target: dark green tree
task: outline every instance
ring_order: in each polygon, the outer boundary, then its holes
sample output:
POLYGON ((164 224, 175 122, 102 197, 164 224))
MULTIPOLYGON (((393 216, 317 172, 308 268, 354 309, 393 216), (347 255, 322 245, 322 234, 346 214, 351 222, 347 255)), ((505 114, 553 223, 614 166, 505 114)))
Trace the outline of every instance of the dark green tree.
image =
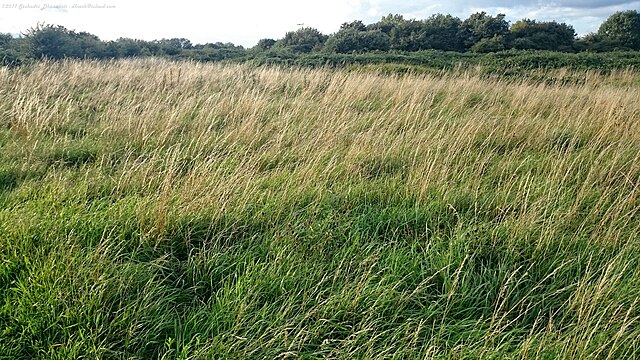
POLYGON ((499 36, 507 37, 509 33, 509 24, 505 19, 505 14, 498 14, 496 17, 489 15, 484 11, 473 14, 462 23, 462 35, 465 48, 468 49, 483 39, 490 39, 499 36))
POLYGON ((120 57, 119 56, 119 46, 117 42, 115 41, 107 41, 109 42, 104 42, 103 45, 102 52, 103 50, 102 58, 108 59, 112 59, 120 57))
POLYGON ((366 27, 369 30, 379 30, 387 34, 391 33, 393 29, 406 22, 403 16, 399 14, 389 14, 386 16, 382 16, 381 20, 366 27))
POLYGON ((6 49, 10 48, 14 40, 13 36, 10 34, 8 34, 0 33, 0 48, 6 49))
POLYGON ((536 20, 522 19, 512 25, 510 30, 512 38, 512 47, 519 49, 550 50, 551 51, 569 51, 573 49, 576 38, 576 34, 573 27, 564 23, 558 23, 554 21, 548 22, 537 22, 536 20))
POLYGON ((118 57, 132 57, 139 56, 143 54, 145 48, 150 51, 145 41, 135 39, 127 38, 118 38, 115 43, 116 44, 118 57))
POLYGON ((260 51, 266 51, 270 49, 276 44, 276 40, 268 38, 266 38, 258 41, 257 45, 253 48, 260 51))
POLYGON ((81 32, 79 33, 74 33, 71 39, 71 43, 78 48, 79 53, 77 54, 79 58, 104 58, 104 43, 95 35, 91 34, 87 32, 81 32))
POLYGON ((35 58, 40 58, 61 59, 68 56, 77 57, 76 49, 72 49, 71 39, 71 32, 62 26, 44 25, 39 24, 34 28, 29 29, 24 36, 28 39, 33 54, 35 58))
POLYGON ((46 25, 40 24, 34 28, 29 29, 25 35, 33 55, 36 58, 48 58, 52 59, 73 58, 98 58, 102 56, 102 50, 103 44, 97 36, 84 32, 77 32, 69 30, 62 26, 46 25))
POLYGON ((634 10, 630 10, 628 11, 618 12, 609 17, 600 27, 597 34, 600 36, 601 40, 609 42, 614 46, 636 50, 640 50, 640 13, 634 10))
POLYGON ((389 14, 381 19, 380 21, 369 26, 367 29, 378 30, 389 35, 391 43, 391 49, 405 51, 416 51, 428 49, 435 49, 449 51, 463 51, 464 49, 461 28, 462 23, 460 19, 448 15, 436 14, 423 21, 413 19, 407 20, 401 15, 389 14))
POLYGON ((449 15, 435 14, 423 21, 423 41, 422 48, 449 51, 464 51, 464 44, 462 34, 462 22, 459 18, 449 15))
POLYGON ((343 23, 340 28, 342 30, 352 29, 358 31, 366 31, 367 29, 366 25, 360 20, 355 20, 355 21, 343 23))
POLYGON ((287 32, 284 37, 275 45, 298 53, 307 53, 320 50, 323 46, 328 37, 316 29, 314 28, 306 27, 295 31, 287 32))
MULTIPOLYGON (((152 42, 157 45, 157 52, 162 55, 177 55, 181 53, 185 49, 192 49, 193 47, 192 43, 188 39, 182 38, 173 38, 169 39, 163 39, 152 42)), ((150 51, 153 49, 147 49, 150 51)))
POLYGON ((391 48, 395 50, 408 51, 416 51, 426 49, 426 35, 424 23, 413 19, 411 20, 405 20, 394 25, 389 34, 391 39, 391 48))
POLYGON ((325 44, 325 50, 330 52, 345 53, 362 53, 372 51, 388 51, 390 48, 390 36, 378 30, 361 31, 354 28, 348 28, 343 28, 335 34, 329 37, 325 44))
POLYGON ((0 66, 12 66, 19 65, 29 57, 29 54, 21 51, 19 44, 20 44, 20 39, 16 39, 10 34, 4 34, 0 33, 0 66))
POLYGON ((502 51, 506 49, 506 44, 505 37, 501 35, 497 35, 491 38, 484 38, 479 41, 472 46, 470 50, 474 52, 481 53, 490 53, 495 52, 502 51))

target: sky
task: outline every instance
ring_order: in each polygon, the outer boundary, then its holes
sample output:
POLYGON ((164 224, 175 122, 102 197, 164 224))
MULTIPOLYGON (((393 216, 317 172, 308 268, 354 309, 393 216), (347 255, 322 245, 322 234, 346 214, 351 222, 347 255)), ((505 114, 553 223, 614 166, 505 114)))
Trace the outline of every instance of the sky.
POLYGON ((452 0, 306 0, 233 0, 229 1, 183 0, 178 1, 90 0, 0 0, 0 33, 20 34, 39 23, 61 25, 73 30, 90 32, 105 40, 114 40, 120 37, 127 37, 148 40, 167 38, 188 38, 194 43, 229 42, 247 47, 253 46, 262 38, 282 38, 286 32, 303 26, 316 28, 326 34, 336 32, 342 23, 354 20, 361 20, 367 24, 378 21, 381 17, 390 13, 401 14, 408 18, 424 19, 435 13, 450 14, 464 19, 474 12, 483 11, 492 14, 504 13, 511 22, 524 18, 548 21, 553 20, 573 25, 579 35, 595 32, 606 18, 617 11, 628 10, 640 10, 640 1, 610 0, 540 0, 536 1, 512 0, 484 0, 474 1, 452 0))

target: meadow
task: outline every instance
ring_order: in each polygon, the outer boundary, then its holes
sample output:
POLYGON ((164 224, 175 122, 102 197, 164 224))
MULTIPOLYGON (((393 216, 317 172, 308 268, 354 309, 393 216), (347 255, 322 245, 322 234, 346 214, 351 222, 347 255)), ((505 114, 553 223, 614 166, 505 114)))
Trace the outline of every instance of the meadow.
POLYGON ((379 72, 374 69, 312 69, 143 59, 139 60, 38 62, 24 67, 0 69, 0 358, 198 359, 203 358, 395 358, 559 358, 604 359, 637 358, 640 353, 640 73, 631 70, 595 71, 553 70, 552 81, 536 81, 526 77, 490 77, 465 69, 428 74, 379 72))

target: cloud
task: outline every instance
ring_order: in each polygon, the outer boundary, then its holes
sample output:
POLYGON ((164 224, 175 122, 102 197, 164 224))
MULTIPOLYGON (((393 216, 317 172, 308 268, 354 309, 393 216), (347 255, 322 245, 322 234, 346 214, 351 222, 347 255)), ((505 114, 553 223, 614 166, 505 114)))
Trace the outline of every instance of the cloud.
POLYGON ((390 13, 397 13, 402 14, 409 18, 423 19, 435 13, 442 13, 457 16, 463 19, 476 12, 485 11, 491 14, 503 13, 507 15, 507 19, 513 22, 523 18, 530 18, 545 21, 556 21, 573 24, 579 34, 585 34, 597 30, 598 26, 609 16, 617 11, 640 8, 640 1, 610 0, 560 0, 550 1, 482 0, 470 2, 459 0, 450 0, 442 2, 435 2, 427 0, 420 0, 403 2, 387 0, 369 0, 360 2, 360 13, 367 15, 363 17, 367 22, 376 21, 381 16, 390 13))
POLYGON ((410 18, 425 18, 435 13, 451 14, 464 19, 474 12, 485 11, 492 14, 505 13, 511 22, 526 17, 541 20, 554 20, 573 24, 579 34, 595 31, 601 22, 616 11, 640 8, 640 1, 608 0, 560 0, 548 1, 482 0, 471 2, 456 0, 437 2, 430 0, 401 1, 383 0, 286 0, 260 1, 256 0, 212 1, 184 0, 171 2, 116 0, 86 0, 87 5, 107 5, 109 8, 72 8, 73 4, 83 5, 84 0, 0 0, 0 32, 20 33, 40 22, 61 25, 71 29, 91 32, 106 40, 127 37, 139 38, 147 40, 174 37, 186 37, 196 43, 215 42, 220 41, 252 46, 261 38, 280 38, 288 31, 296 29, 300 23, 317 28, 326 34, 335 32, 343 22, 359 19, 367 23, 375 22, 388 13, 398 13, 410 18), (14 9, 2 5, 16 4, 63 5, 68 7, 42 9, 14 9))

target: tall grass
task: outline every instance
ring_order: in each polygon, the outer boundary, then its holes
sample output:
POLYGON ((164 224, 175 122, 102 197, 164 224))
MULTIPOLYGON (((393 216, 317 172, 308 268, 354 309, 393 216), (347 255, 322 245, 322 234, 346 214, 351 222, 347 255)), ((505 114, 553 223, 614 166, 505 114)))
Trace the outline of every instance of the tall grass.
POLYGON ((640 130, 639 75, 629 71, 609 74, 571 73, 580 83, 539 83, 523 79, 490 79, 462 71, 444 75, 385 75, 370 71, 311 70, 139 60, 108 62, 41 62, 25 68, 0 71, 0 357, 9 358, 379 358, 506 358, 635 358, 640 352, 640 130))

